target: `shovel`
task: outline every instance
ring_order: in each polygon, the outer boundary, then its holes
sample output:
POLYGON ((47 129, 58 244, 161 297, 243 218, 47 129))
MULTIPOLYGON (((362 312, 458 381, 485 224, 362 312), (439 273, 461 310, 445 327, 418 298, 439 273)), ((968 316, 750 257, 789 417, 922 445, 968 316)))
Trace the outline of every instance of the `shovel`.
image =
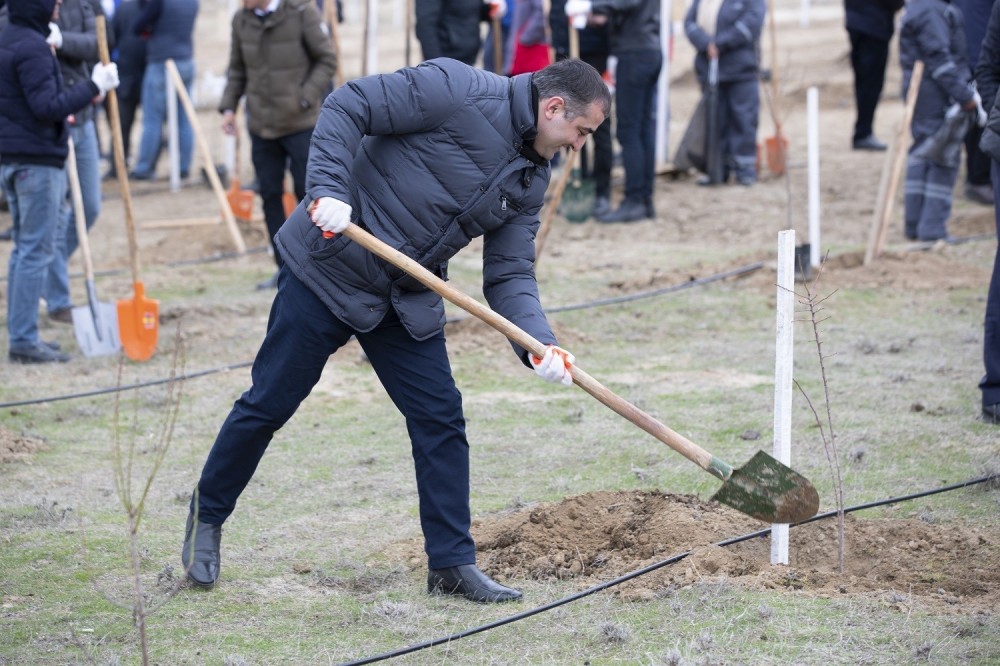
MULTIPOLYGON (((807 479, 760 450, 744 467, 735 469, 606 388, 575 365, 572 370, 573 382, 606 406, 655 437, 711 474, 722 480, 724 485, 711 498, 760 520, 773 523, 797 523, 812 517, 818 511, 819 499, 816 489, 807 479)), ((354 224, 349 224, 343 234, 382 259, 406 272, 427 287, 491 326, 538 358, 544 355, 545 347, 526 332, 469 296, 453 288, 415 261, 384 243, 354 224)))
POLYGON ((709 65, 707 86, 705 94, 705 100, 707 120, 706 127, 706 147, 705 151, 706 169, 710 185, 723 184, 724 178, 721 148, 721 130, 719 121, 718 58, 709 58, 709 65))
MULTIPOLYGON (((586 180, 582 178, 581 155, 565 167, 571 168, 570 180, 559 204, 559 211, 568 222, 579 223, 587 221, 593 212, 595 193, 595 184, 593 180, 586 180)), ((570 23, 568 28, 569 38, 569 50, 570 58, 579 59, 579 35, 576 27, 570 23)), ((593 159, 593 149, 588 152, 593 159)))
POLYGON ((75 307, 71 311, 75 337, 82 352, 88 357, 117 353, 121 347, 118 334, 117 311, 111 303, 98 301, 94 280, 94 273, 87 232, 83 199, 77 168, 74 142, 71 136, 68 142, 69 150, 67 164, 77 234, 80 248, 84 263, 88 305, 75 307))
MULTIPOLYGON (((771 50, 771 72, 769 106, 775 128, 773 135, 765 139, 765 153, 768 170, 775 175, 784 175, 786 167, 786 159, 788 148, 788 139, 783 135, 778 105, 779 101, 778 69, 777 56, 777 31, 775 26, 774 9, 774 0, 769 0, 767 10, 768 14, 771 50)), ((765 87, 765 96, 767 92, 765 87)))
POLYGON ((254 195, 254 191, 241 188, 239 177, 240 161, 240 139, 238 133, 235 138, 234 157, 234 167, 229 189, 227 193, 227 199, 235 217, 245 222, 250 222, 252 218, 254 195))
MULTIPOLYGON (((145 361, 152 357, 158 340, 158 301, 145 297, 144 286, 139 277, 139 266, 138 249, 134 216, 123 146, 123 142, 117 95, 115 90, 110 90, 107 94, 109 122, 111 126, 113 151, 123 203, 129 247, 131 269, 134 286, 134 298, 117 301, 118 326, 120 341, 127 357, 135 361, 145 361)), ((110 59, 107 41, 106 18, 101 14, 95 17, 100 60, 107 65, 110 59)))

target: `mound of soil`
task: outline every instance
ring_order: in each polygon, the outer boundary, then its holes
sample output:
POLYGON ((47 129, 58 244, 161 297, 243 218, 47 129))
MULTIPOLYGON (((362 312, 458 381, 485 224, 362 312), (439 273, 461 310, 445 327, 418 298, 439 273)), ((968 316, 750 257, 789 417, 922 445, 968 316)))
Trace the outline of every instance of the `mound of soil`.
POLYGON ((770 539, 762 536, 725 547, 713 544, 769 527, 728 507, 689 496, 640 491, 604 491, 525 508, 493 521, 477 521, 472 530, 478 545, 480 567, 508 582, 519 578, 576 580, 581 589, 621 576, 687 552, 689 556, 612 588, 624 599, 640 601, 667 595, 677 588, 707 581, 723 581, 751 589, 774 589, 828 596, 856 595, 877 599, 902 609, 934 607, 935 612, 976 613, 994 611, 1000 604, 1000 535, 985 530, 951 525, 935 525, 919 519, 861 519, 845 516, 844 572, 838 567, 838 525, 835 517, 790 529, 789 566, 770 565, 770 539))
POLYGON ((0 427, 0 464, 9 463, 9 462, 28 459, 32 454, 45 448, 45 444, 40 440, 25 436, 19 435, 5 428, 0 427))

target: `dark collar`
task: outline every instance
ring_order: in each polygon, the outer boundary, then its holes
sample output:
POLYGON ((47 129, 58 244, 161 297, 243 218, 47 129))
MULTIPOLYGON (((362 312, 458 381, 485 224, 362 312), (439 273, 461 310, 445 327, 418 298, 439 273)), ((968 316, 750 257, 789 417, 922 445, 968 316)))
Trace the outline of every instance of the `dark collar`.
POLYGON ((537 136, 538 112, 539 94, 537 88, 531 80, 531 74, 523 75, 528 79, 527 84, 529 89, 531 114, 530 115, 530 125, 526 125, 519 128, 522 140, 519 153, 533 163, 539 166, 547 166, 549 161, 541 156, 534 148, 534 141, 537 136))

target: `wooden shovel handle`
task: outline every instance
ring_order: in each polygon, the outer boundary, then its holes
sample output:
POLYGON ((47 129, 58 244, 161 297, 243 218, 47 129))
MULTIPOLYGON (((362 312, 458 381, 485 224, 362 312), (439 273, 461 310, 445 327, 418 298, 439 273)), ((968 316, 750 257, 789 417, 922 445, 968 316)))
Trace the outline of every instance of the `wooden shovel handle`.
MULTIPOLYGON (((441 296, 491 326, 535 356, 541 358, 545 352, 545 346, 526 332, 497 313, 469 296, 453 288, 411 258, 389 246, 354 224, 349 224, 343 235, 364 247, 374 254, 404 271, 441 296)), ((655 437, 708 472, 725 481, 732 475, 732 467, 603 386, 595 379, 574 364, 572 371, 574 383, 609 408, 655 437)))
POLYGON ((94 279, 94 272, 86 224, 84 203, 76 159, 75 145, 71 134, 68 143, 67 169, 74 214, 74 218, 78 241, 84 263, 84 272, 86 281, 91 284, 94 279))
MULTIPOLYGON (((108 108, 108 119, 112 132, 112 146, 118 183, 120 188, 124 210, 133 283, 139 283, 139 258, 133 207, 129 184, 127 167, 124 152, 122 132, 117 94, 114 89, 107 92, 108 108)), ((97 37, 100 61, 106 65, 110 63, 110 56, 107 38, 106 18, 103 14, 95 17, 97 37)))

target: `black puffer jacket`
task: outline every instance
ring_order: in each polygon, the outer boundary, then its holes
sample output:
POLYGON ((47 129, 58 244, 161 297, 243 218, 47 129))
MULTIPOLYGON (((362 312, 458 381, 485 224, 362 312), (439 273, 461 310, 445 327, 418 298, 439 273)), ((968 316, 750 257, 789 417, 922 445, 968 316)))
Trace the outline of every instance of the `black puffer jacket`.
POLYGON ((100 90, 89 78, 70 88, 64 87, 59 65, 45 40, 49 31, 48 24, 56 0, 7 0, 10 23, 0 33, 0 156, 4 163, 30 163, 62 167, 68 152, 67 116, 88 106, 100 90))
MULTIPOLYGON (((521 154, 522 146, 535 135, 535 107, 529 73, 506 79, 449 59, 438 59, 390 74, 359 78, 334 91, 326 100, 313 135, 308 168, 306 202, 327 196, 351 203, 354 221, 444 279, 449 259, 474 238, 483 236, 483 291, 491 307, 545 344, 556 342, 540 306, 534 272, 534 239, 550 171, 547 162, 536 163, 521 154)), ((440 297, 343 236, 328 241, 311 221, 302 202, 276 235, 276 243, 288 267, 323 300, 334 314, 362 332, 373 329, 391 306, 414 339, 425 339, 444 327, 444 308, 440 297)))

